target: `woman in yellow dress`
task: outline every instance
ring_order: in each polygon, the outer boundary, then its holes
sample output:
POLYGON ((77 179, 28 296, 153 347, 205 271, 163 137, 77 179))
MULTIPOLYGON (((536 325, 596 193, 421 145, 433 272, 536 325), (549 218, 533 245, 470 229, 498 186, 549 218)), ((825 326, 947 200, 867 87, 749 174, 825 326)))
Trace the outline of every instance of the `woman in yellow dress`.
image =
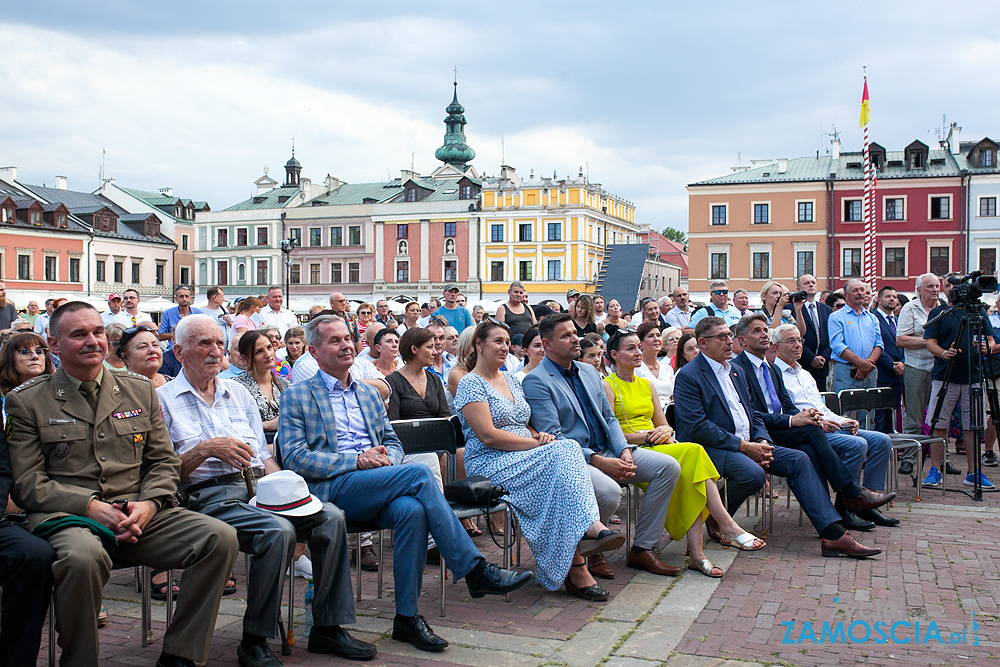
POLYGON ((678 443, 673 441, 673 433, 667 422, 657 396, 647 379, 635 376, 635 369, 643 363, 641 343, 634 329, 622 329, 608 340, 608 352, 616 371, 603 380, 604 390, 629 443, 650 448, 674 457, 681 466, 681 474, 672 495, 665 525, 672 539, 677 540, 686 535, 689 554, 689 568, 712 578, 722 577, 724 572, 706 557, 703 548, 705 518, 711 516, 725 535, 731 535, 730 544, 742 550, 757 550, 767 545, 764 541, 743 530, 726 511, 715 483, 720 476, 703 447, 696 443, 678 443))

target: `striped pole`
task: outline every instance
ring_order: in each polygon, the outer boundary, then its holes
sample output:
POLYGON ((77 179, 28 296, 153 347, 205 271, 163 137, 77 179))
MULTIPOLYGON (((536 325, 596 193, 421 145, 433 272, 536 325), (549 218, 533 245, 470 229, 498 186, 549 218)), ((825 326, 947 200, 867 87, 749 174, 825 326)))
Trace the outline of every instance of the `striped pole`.
POLYGON ((860 125, 864 131, 863 157, 864 161, 864 190, 862 208, 864 227, 864 232, 862 266, 862 277, 870 286, 875 291, 875 281, 877 277, 876 268, 877 264, 875 236, 875 195, 873 173, 870 162, 869 141, 869 97, 866 77, 865 76, 860 125))

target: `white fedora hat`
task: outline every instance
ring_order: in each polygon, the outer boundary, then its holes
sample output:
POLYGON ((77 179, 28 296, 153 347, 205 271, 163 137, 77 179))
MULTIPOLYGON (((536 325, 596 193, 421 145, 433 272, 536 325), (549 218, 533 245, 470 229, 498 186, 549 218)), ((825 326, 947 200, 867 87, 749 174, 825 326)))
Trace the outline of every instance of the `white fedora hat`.
POLYGON ((249 504, 256 507, 286 516, 308 516, 321 510, 323 503, 315 496, 310 494, 306 481, 300 475, 291 471, 283 470, 261 477, 257 483, 257 495, 250 499, 249 504))

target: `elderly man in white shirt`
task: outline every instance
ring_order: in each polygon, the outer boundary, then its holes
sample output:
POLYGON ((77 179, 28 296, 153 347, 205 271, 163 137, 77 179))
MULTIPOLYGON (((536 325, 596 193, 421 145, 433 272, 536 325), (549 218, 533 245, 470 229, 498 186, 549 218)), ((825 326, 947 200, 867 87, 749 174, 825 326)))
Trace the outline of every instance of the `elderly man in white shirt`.
MULTIPOLYGON (((827 440, 840 457, 857 482, 861 485, 861 473, 864 468, 864 487, 883 491, 885 484, 886 472, 891 452, 891 441, 888 435, 879 432, 860 429, 858 421, 838 415, 829 409, 819 392, 815 379, 798 361, 802 353, 802 337, 795 325, 784 324, 770 331, 771 343, 778 348, 774 364, 779 371, 787 393, 792 402, 801 410, 814 409, 822 413, 823 421, 822 426, 827 436, 827 440)), ((887 517, 877 509, 858 510, 854 513, 863 520, 882 526, 897 526, 900 519, 887 517)))
POLYGON ((266 307, 262 307, 259 313, 262 324, 276 326, 283 337, 288 328, 299 325, 298 319, 290 310, 283 308, 283 293, 280 287, 273 286, 268 289, 267 296, 267 303, 266 307))

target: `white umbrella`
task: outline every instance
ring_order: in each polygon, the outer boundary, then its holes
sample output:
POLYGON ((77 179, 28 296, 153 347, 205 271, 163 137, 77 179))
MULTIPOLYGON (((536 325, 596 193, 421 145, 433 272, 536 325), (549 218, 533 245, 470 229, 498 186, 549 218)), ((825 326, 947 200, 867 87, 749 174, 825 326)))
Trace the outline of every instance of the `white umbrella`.
POLYGON ((290 298, 286 304, 286 307, 294 313, 308 313, 311 308, 316 305, 324 306, 324 308, 328 307, 317 301, 306 298, 290 298))
POLYGON ((470 312, 477 306, 482 306, 484 311, 488 315, 494 315, 501 304, 505 302, 501 301, 494 301, 482 299, 477 301, 467 302, 467 307, 470 312))
POLYGON ((174 303, 162 297, 156 297, 149 300, 144 300, 140 302, 140 308, 141 310, 153 313, 161 313, 175 305, 174 303))

